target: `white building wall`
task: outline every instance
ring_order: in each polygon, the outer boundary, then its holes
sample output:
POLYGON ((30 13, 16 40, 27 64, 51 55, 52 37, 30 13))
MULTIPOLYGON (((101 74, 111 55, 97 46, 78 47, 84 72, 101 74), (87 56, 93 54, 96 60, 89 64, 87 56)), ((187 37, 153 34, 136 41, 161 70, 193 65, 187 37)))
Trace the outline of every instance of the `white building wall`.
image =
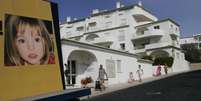
MULTIPOLYGON (((82 21, 79 21, 75 23, 65 25, 62 25, 61 32, 61 37, 67 38, 70 37, 78 36, 83 35, 81 39, 80 42, 87 42, 86 37, 91 34, 95 34, 102 38, 112 37, 113 41, 110 47, 112 49, 121 50, 120 47, 120 43, 125 43, 126 47, 125 51, 130 52, 128 53, 133 53, 135 52, 132 40, 135 37, 137 37, 136 28, 136 26, 149 23, 153 21, 146 21, 137 23, 132 15, 139 14, 146 16, 154 21, 158 21, 157 17, 154 16, 143 9, 135 5, 133 9, 125 10, 117 10, 114 12, 106 14, 101 14, 96 16, 92 16, 88 17, 82 21), (119 31, 123 31, 124 29, 125 36, 125 40, 123 41, 118 41, 119 31), (93 29, 89 28, 89 23, 91 23, 92 22, 96 22, 96 25, 93 29), (84 26, 84 30, 81 32, 76 31, 76 28, 80 26, 84 26), (125 25, 128 25, 128 27, 121 27, 119 26, 122 26, 122 19, 125 19, 125 25), (115 29, 104 30, 108 28, 113 28, 115 29), (68 26, 73 26, 67 30, 67 28, 68 26), (106 23, 111 22, 107 27, 106 23), (109 35, 105 35, 105 33, 110 33, 109 35), (113 27, 118 27, 120 28, 115 28, 113 27), (97 32, 92 32, 94 31, 99 31, 97 32), (100 31, 103 30, 105 31, 100 31), (93 33, 88 33, 91 32, 93 33)), ((135 57, 109 52, 105 50, 102 50, 92 49, 80 46, 68 45, 63 44, 62 47, 63 55, 63 60, 67 62, 67 58, 72 51, 77 50, 84 50, 89 52, 93 54, 97 57, 97 63, 101 65, 102 63, 105 68, 105 62, 107 59, 111 59, 116 61, 121 59, 122 63, 122 72, 116 72, 116 78, 110 78, 109 80, 109 84, 113 84, 121 82, 125 82, 128 80, 128 76, 129 72, 133 72, 134 74, 137 69, 138 65, 140 64, 135 57)), ((158 34, 164 34, 160 37, 158 37, 155 33, 151 33, 155 35, 156 36, 150 36, 145 40, 150 40, 150 44, 153 44, 153 46, 159 46, 155 49, 161 48, 160 47, 172 46, 173 40, 171 39, 170 32, 173 28, 173 30, 178 29, 178 35, 177 39, 180 36, 179 27, 173 23, 169 20, 164 20, 164 22, 157 22, 152 24, 148 24, 147 28, 149 32, 161 32, 158 34), (159 25, 161 29, 154 29, 154 26, 156 26, 159 25)), ((178 71, 187 70, 189 65, 188 64, 184 59, 176 58, 175 57, 173 67, 173 71, 178 71), (181 63, 183 66, 182 68, 178 68, 181 63)), ((145 73, 143 77, 148 77, 152 76, 152 69, 154 69, 151 64, 147 63, 142 63, 142 69, 143 67, 145 73)), ((172 52, 172 48, 163 48, 162 50, 166 51, 171 55, 169 56, 174 56, 176 53, 174 52, 172 52)), ((150 54, 152 53, 148 50, 144 49, 144 52, 150 54)), ((142 42, 138 42, 138 44, 144 44, 143 40, 142 42)), ((96 78, 95 73, 92 77, 96 78)), ((179 51, 180 52, 176 52, 180 54, 184 54, 179 51)), ((178 44, 176 47, 180 48, 178 44)), ((81 77, 78 76, 79 80, 81 77)), ((89 74, 91 73, 85 73, 87 74, 85 75, 89 74)), ((98 66, 96 63, 96 65, 93 66, 98 66)), ((150 50, 154 50, 154 48, 150 50)), ((178 51, 177 49, 174 50, 178 51)))
MULTIPOLYGON (((155 66, 152 66, 152 63, 144 61, 138 61, 141 66, 141 69, 142 67, 144 74, 143 72, 142 78, 147 78, 152 77, 153 74, 155 69, 155 66)), ((136 75, 136 72, 135 73, 136 75)), ((136 76, 137 78, 137 75, 136 76)))
MULTIPOLYGON (((109 85, 114 84, 120 83, 124 83, 128 81, 130 72, 133 72, 135 78, 137 79, 136 70, 137 72, 138 66, 139 65, 141 65, 143 70, 144 70, 144 74, 142 77, 144 78, 151 77, 153 72, 153 68, 151 63, 142 62, 138 62, 137 59, 138 58, 134 56, 130 56, 123 53, 113 52, 106 50, 103 49, 103 50, 89 48, 80 46, 72 45, 68 45, 62 44, 62 51, 64 63, 67 61, 69 56, 73 51, 78 50, 86 51, 91 53, 94 54, 97 59, 97 63, 95 63, 89 66, 88 69, 93 68, 93 71, 89 72, 85 71, 86 72, 82 75, 78 75, 76 81, 79 83, 82 78, 86 76, 92 76, 94 80, 96 80, 98 75, 98 69, 100 64, 102 64, 106 71, 106 60, 109 59, 114 60, 115 62, 115 71, 116 77, 114 78, 109 78, 109 85), (117 72, 117 61, 120 60, 121 62, 121 72, 117 72)), ((76 72, 85 72, 82 70, 88 70, 84 67, 79 65, 79 63, 77 64, 78 68, 83 68, 81 69, 80 69, 76 72)), ((76 57, 73 58, 75 59, 82 60, 82 57, 78 56, 76 57)))
POLYGON ((190 70, 190 66, 188 65, 190 65, 188 61, 185 60, 184 53, 181 52, 177 50, 175 51, 175 55, 172 67, 173 72, 179 72, 186 71, 190 70))
POLYGON ((133 10, 132 8, 134 14, 140 14, 145 15, 152 19, 153 21, 157 21, 159 19, 157 17, 149 13, 143 9, 137 6, 135 6, 133 10))

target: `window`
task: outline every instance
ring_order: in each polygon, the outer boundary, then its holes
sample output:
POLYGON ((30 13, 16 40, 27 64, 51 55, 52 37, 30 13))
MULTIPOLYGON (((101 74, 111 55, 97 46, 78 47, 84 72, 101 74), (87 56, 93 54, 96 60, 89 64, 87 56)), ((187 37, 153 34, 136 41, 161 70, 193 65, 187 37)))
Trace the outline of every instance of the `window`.
POLYGON ((78 31, 83 31, 84 29, 84 27, 82 26, 78 27, 75 29, 78 31))
POLYGON ((65 27, 68 28, 66 29, 71 28, 73 27, 73 25, 69 25, 65 27))
POLYGON ((120 25, 126 25, 127 23, 127 19, 123 18, 124 19, 121 19, 120 25))
POLYGON ((87 30, 95 30, 96 28, 97 23, 96 22, 92 22, 88 24, 87 30))
POLYGON ((117 72, 119 73, 123 72, 121 70, 121 60, 117 60, 117 72))
POLYGON ((91 22, 90 24, 89 22, 89 27, 95 27, 96 26, 96 22, 91 22))
POLYGON ((120 46, 121 49, 124 50, 125 50, 125 43, 121 43, 120 46))
POLYGON ((110 45, 103 45, 104 47, 109 48, 110 48, 110 45))
POLYGON ((176 33, 178 30, 178 28, 175 28, 176 33))
POLYGON ((160 28, 159 24, 158 26, 154 26, 154 29, 160 29, 160 28))
POLYGON ((121 41, 125 41, 125 32, 126 31, 122 30, 120 32, 119 30, 118 40, 121 41))
POLYGON ((122 16, 123 14, 124 13, 119 13, 119 16, 122 16))
POLYGON ((173 25, 171 23, 170 27, 173 28, 173 25))
POLYGON ((110 15, 106 15, 105 18, 110 18, 110 15))
POLYGON ((115 78, 116 77, 115 68, 115 61, 110 59, 107 59, 106 62, 106 68, 108 76, 108 78, 115 78))
POLYGON ((97 39, 99 36, 95 34, 90 34, 86 37, 86 41, 94 41, 96 37, 97 39))
POLYGON ((145 31, 140 31, 140 34, 143 35, 144 35, 145 31))

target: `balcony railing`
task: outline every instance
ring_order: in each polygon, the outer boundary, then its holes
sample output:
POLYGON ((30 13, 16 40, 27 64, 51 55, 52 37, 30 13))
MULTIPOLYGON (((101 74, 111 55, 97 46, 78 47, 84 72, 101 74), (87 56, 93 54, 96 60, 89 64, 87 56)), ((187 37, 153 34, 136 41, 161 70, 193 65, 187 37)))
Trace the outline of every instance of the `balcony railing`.
POLYGON ((169 32, 170 35, 179 36, 179 31, 177 31, 174 29, 170 29, 169 32))
POLYGON ((138 33, 134 36, 133 40, 143 39, 157 37, 162 37, 164 34, 165 33, 161 30, 155 30, 151 31, 146 31, 143 33, 138 33))
POLYGON ((101 43, 111 43, 115 40, 114 39, 113 37, 102 37, 100 38, 101 37, 97 38, 93 39, 95 40, 89 41, 94 44, 101 43))
POLYGON ((172 42, 173 43, 169 42, 164 42, 162 43, 154 43, 145 45, 145 47, 143 48, 137 48, 136 46, 135 51, 135 53, 141 53, 146 51, 147 50, 153 49, 160 48, 168 46, 175 46, 176 48, 176 43, 172 42))
POLYGON ((145 48, 141 49, 135 49, 135 51, 133 52, 137 53, 141 53, 146 52, 145 48))
POLYGON ((159 48, 167 46, 173 46, 172 43, 168 42, 165 42, 161 43, 155 43, 146 45, 145 48, 146 50, 159 48))

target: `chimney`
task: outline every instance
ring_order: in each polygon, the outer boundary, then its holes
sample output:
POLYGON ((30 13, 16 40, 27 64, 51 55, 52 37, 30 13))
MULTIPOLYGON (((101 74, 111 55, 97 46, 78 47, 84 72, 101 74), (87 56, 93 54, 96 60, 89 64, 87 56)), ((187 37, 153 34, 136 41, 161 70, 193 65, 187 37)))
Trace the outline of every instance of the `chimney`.
POLYGON ((71 21, 71 17, 69 15, 66 19, 66 22, 70 22, 71 21))
POLYGON ((73 18, 73 20, 77 20, 77 18, 73 18))
POLYGON ((121 6, 121 4, 119 0, 117 3, 116 1, 116 8, 120 8, 121 6))
POLYGON ((93 9, 92 11, 92 15, 93 14, 99 13, 99 9, 93 9))
POLYGON ((140 0, 138 3, 139 6, 142 6, 142 1, 140 0))

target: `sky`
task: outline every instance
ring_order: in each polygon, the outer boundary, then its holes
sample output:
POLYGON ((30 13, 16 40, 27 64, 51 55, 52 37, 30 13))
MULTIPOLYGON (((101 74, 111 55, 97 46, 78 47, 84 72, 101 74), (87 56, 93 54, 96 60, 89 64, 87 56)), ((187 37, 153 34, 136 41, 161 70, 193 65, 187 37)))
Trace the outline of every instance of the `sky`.
MULTIPOLYGON (((148 10, 153 14, 160 20, 162 20, 168 18, 172 19, 177 22, 180 26, 181 32, 181 37, 191 37, 192 35, 201 33, 201 0, 141 0, 142 2, 143 7, 148 10)), ((106 10, 114 9, 116 6, 116 2, 119 1, 124 5, 126 6, 134 4, 138 4, 139 0, 49 0, 58 4, 59 15, 59 19, 61 23, 66 21, 66 17, 70 16, 72 18, 82 18, 86 17, 90 15, 93 9, 106 10)))

